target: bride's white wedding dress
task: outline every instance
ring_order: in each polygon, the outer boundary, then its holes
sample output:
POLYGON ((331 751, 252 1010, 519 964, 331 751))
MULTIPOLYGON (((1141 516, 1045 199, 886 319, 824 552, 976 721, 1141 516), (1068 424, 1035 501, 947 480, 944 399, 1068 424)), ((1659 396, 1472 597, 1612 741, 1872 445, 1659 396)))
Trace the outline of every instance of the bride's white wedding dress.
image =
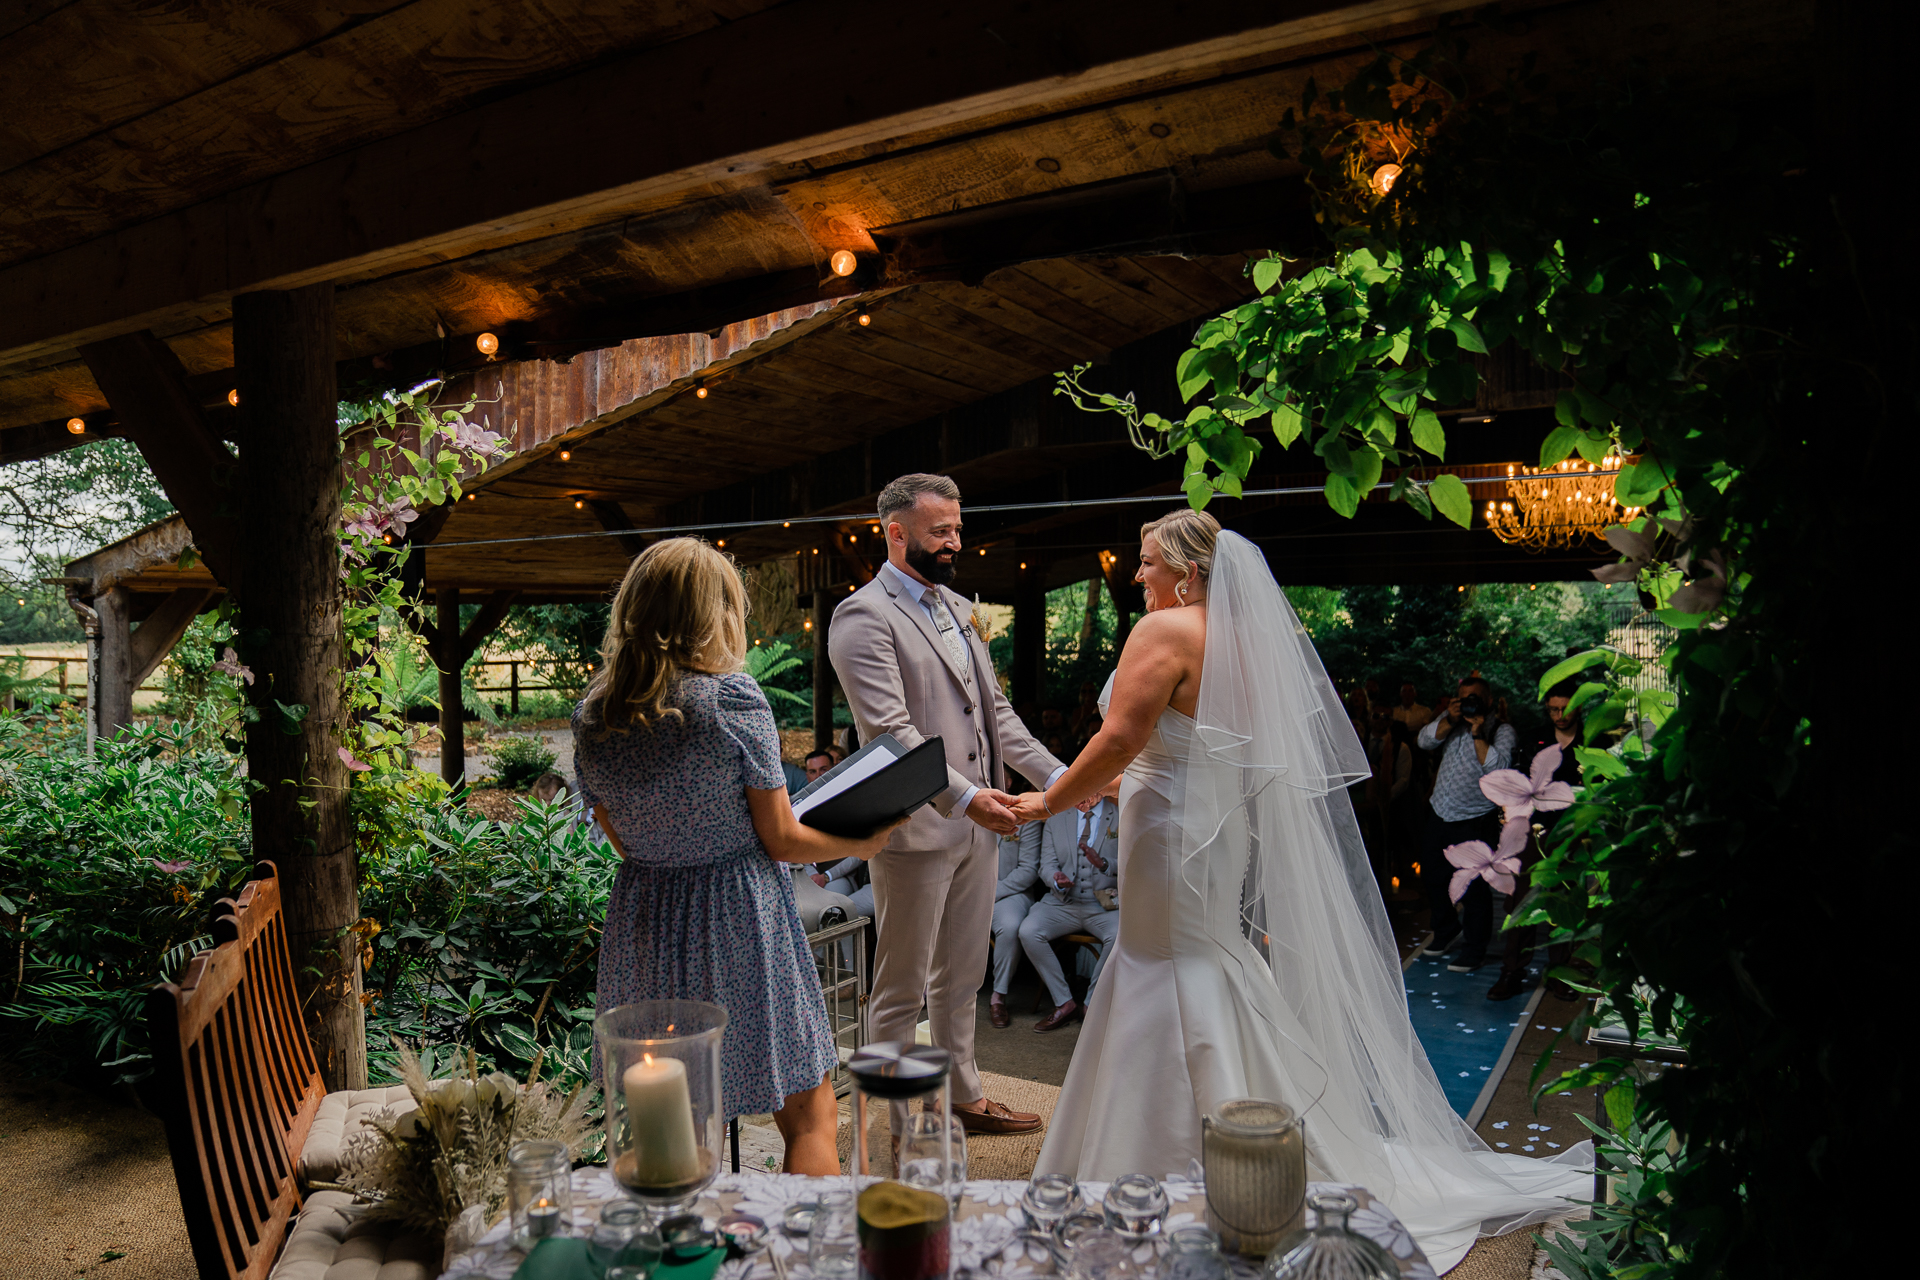
POLYGON ((1584 1143, 1550 1161, 1493 1152, 1453 1113, 1408 1020, 1400 968, 1344 786, 1367 771, 1364 754, 1311 646, 1257 549, 1235 534, 1221 534, 1208 587, 1209 633, 1200 700, 1193 718, 1168 707, 1123 779, 1120 795, 1120 920, 1036 1168, 1099 1181, 1127 1172, 1180 1173, 1201 1154, 1201 1115, 1234 1098, 1281 1100, 1305 1115, 1311 1177, 1366 1186, 1407 1225, 1439 1273, 1455 1264, 1476 1237, 1545 1219, 1591 1193, 1591 1147, 1584 1143))

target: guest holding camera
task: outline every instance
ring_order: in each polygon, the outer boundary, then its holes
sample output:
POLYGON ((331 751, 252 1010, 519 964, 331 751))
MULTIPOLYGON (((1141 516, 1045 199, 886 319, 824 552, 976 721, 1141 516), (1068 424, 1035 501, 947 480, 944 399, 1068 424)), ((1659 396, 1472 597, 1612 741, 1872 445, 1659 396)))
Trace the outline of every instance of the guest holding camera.
POLYGON ((1423 751, 1439 753, 1421 859, 1421 877, 1430 903, 1433 935, 1423 954, 1443 955, 1459 943, 1459 953, 1447 967, 1453 972, 1469 972, 1484 964, 1492 929, 1491 891, 1484 879, 1475 878, 1462 901, 1464 920, 1448 896, 1452 870, 1443 850, 1474 839, 1497 845, 1501 817, 1499 809, 1478 787, 1482 776, 1511 765, 1518 736, 1506 720, 1504 704, 1495 702, 1489 682, 1475 674, 1459 681, 1457 698, 1441 700, 1434 719, 1421 729, 1417 741, 1423 751))
POLYGON ((725 1007, 729 1018, 720 1051, 727 1116, 771 1112, 786 1142, 786 1170, 817 1175, 837 1173, 835 1100, 827 1074, 837 1060, 820 984, 797 910, 788 864, 870 858, 886 843, 891 826, 861 840, 842 839, 799 824, 789 802, 773 714, 757 682, 743 671, 747 594, 731 559, 699 539, 677 538, 655 543, 634 559, 615 599, 598 670, 573 718, 576 773, 582 800, 623 860, 610 898, 598 968, 596 1009, 665 997, 709 1001, 725 1007))

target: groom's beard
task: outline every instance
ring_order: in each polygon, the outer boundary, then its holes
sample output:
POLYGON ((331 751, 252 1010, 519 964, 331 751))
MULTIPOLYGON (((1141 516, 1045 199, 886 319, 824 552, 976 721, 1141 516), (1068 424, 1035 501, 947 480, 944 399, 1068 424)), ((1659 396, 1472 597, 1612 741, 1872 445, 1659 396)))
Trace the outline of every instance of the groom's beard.
POLYGON ((917 546, 909 546, 906 552, 907 563, 927 582, 937 585, 947 585, 956 578, 957 569, 954 560, 943 562, 937 557, 939 553, 917 546))

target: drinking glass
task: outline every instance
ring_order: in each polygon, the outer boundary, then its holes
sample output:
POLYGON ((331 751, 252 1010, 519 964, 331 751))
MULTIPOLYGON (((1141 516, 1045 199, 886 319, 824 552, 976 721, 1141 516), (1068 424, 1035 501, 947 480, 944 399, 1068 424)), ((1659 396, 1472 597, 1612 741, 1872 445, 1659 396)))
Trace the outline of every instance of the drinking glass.
POLYGON ((1209 1227, 1196 1225, 1178 1228, 1165 1234, 1167 1253, 1165 1268, 1165 1280, 1226 1280, 1228 1265, 1222 1253, 1220 1239, 1209 1227))
POLYGON ((810 1269, 822 1280, 848 1280, 856 1273, 858 1244, 855 1198, 850 1191, 830 1191, 822 1194, 809 1234, 808 1256, 810 1269))
POLYGON ((1143 1236, 1158 1232, 1169 1208, 1168 1196, 1158 1180, 1144 1173, 1128 1173, 1116 1178, 1110 1185, 1102 1205, 1107 1227, 1124 1234, 1143 1236))
POLYGON ((566 1145, 555 1141, 521 1140, 508 1149, 508 1203, 512 1243, 527 1249, 545 1237, 570 1235, 571 1208, 571 1163, 566 1145))
POLYGON ((1306 1205, 1315 1212, 1316 1226, 1299 1232, 1272 1250, 1263 1267, 1262 1280, 1397 1280, 1399 1269, 1391 1256, 1377 1242, 1349 1230, 1348 1218, 1359 1207, 1356 1198, 1342 1192, 1323 1192, 1309 1195, 1306 1205))
POLYGON ((645 1230, 645 1211, 641 1206, 630 1201, 615 1201, 604 1205, 588 1239, 588 1256, 595 1269, 603 1271, 621 1261, 623 1253, 634 1238, 645 1230))
POLYGON ((1073 1178, 1060 1174, 1038 1174, 1031 1179, 1021 1199, 1020 1206, 1032 1226, 1037 1230, 1050 1232, 1069 1214, 1083 1206, 1080 1188, 1073 1178))
POLYGON ((1105 1229, 1088 1233, 1080 1239, 1072 1254, 1068 1272, 1070 1280, 1135 1280, 1139 1272, 1133 1257, 1135 1241, 1118 1232, 1105 1229))
POLYGON ((1063 1271, 1081 1241, 1096 1233, 1107 1230, 1105 1217, 1101 1211, 1088 1207, 1082 1207, 1068 1213, 1054 1228, 1052 1233, 1056 1246, 1056 1253, 1063 1271))
POLYGON ((955 1209, 964 1190, 968 1164, 964 1129, 957 1117, 944 1117, 936 1111, 921 1111, 910 1114, 900 1141, 898 1179, 906 1184, 943 1194, 955 1209), (948 1145, 943 1145, 941 1131, 943 1121, 948 1130, 948 1145), (943 1155, 949 1166, 942 1170, 943 1155))

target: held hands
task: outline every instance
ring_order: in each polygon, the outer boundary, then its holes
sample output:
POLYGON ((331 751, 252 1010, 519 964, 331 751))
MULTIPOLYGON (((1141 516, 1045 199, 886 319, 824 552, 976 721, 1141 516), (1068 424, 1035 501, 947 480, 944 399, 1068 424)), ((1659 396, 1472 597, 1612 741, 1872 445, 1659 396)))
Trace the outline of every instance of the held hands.
POLYGON ((1016 832, 1020 821, 1009 806, 1015 802, 1015 797, 1001 791, 983 787, 977 791, 967 806, 966 816, 984 828, 998 835, 1009 836, 1016 832))
POLYGON ((1014 798, 1011 806, 1014 818, 1021 824, 1036 821, 1044 821, 1049 816, 1045 807, 1043 791, 1030 791, 1014 798))

